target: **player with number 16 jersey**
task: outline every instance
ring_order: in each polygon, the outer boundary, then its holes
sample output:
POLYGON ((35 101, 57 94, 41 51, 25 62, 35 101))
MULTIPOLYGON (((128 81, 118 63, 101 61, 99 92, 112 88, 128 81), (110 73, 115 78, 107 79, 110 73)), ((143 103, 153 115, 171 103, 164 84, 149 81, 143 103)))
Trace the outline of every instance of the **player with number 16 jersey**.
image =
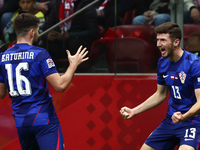
POLYGON ((12 100, 13 115, 15 118, 16 127, 31 126, 53 124, 58 124, 58 119, 53 106, 52 102, 52 98, 50 94, 49 95, 49 90, 47 82, 45 77, 53 73, 57 72, 55 65, 47 51, 45 49, 23 43, 19 43, 21 44, 16 44, 12 47, 0 55, 0 72, 1 70, 0 81, 1 83, 5 83, 9 91, 9 95, 12 100))
POLYGON ((15 119, 18 135, 22 150, 32 149, 49 150, 64 150, 64 143, 61 126, 58 119, 54 106, 52 102, 52 98, 49 92, 48 83, 58 92, 64 92, 70 83, 79 64, 89 59, 87 56, 88 51, 82 46, 80 46, 75 55, 71 55, 70 51, 66 50, 69 63, 67 70, 61 75, 59 74, 53 61, 48 52, 44 49, 33 45, 33 43, 37 43, 39 36, 39 22, 38 18, 31 14, 27 13, 20 13, 14 21, 14 27, 17 38, 17 43, 12 47, 0 54, 0 99, 4 98, 8 90, 9 95, 12 100, 13 115, 15 119))

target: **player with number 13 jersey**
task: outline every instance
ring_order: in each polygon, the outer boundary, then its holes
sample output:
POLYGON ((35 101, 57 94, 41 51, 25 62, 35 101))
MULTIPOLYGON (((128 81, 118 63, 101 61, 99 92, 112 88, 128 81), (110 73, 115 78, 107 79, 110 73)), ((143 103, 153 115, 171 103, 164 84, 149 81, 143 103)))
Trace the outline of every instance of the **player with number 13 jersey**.
MULTIPOLYGON (((176 112, 179 111, 183 114, 189 110, 196 102, 196 97, 193 89, 200 88, 200 60, 198 56, 194 54, 188 52, 184 50, 183 56, 182 56, 178 62, 172 62, 168 59, 170 58, 165 58, 161 57, 158 63, 157 70, 158 79, 157 77, 157 83, 161 85, 167 85, 169 89, 170 97, 168 101, 169 107, 168 105, 167 118, 166 116, 168 122, 173 123, 171 120, 171 116, 176 112)), ((187 123, 194 124, 200 124, 200 115, 196 115, 196 116, 190 118, 185 121, 184 124, 187 122, 187 123)))

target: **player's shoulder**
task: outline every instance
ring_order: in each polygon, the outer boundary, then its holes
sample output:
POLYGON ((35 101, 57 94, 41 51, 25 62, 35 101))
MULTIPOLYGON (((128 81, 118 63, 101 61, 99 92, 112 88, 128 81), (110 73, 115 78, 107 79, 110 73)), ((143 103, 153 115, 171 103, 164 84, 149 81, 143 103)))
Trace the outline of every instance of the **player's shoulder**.
POLYGON ((190 64, 200 64, 200 59, 196 54, 186 51, 185 52, 185 61, 189 62, 187 63, 190 64))
POLYGON ((195 54, 185 50, 184 53, 185 51, 186 57, 187 58, 190 60, 200 60, 198 56, 198 55, 195 54))
POLYGON ((36 60, 38 59, 40 60, 45 58, 50 57, 48 52, 45 48, 37 46, 26 44, 28 43, 19 43, 21 44, 16 44, 12 47, 6 50, 3 54, 3 55, 10 54, 12 53, 17 55, 18 53, 20 56, 22 52, 23 54, 21 55, 28 55, 28 53, 32 55, 36 60))
POLYGON ((45 48, 37 46, 32 45, 30 49, 35 50, 42 52, 47 52, 47 50, 45 48))
POLYGON ((44 48, 36 46, 32 46, 30 50, 30 51, 34 52, 35 58, 35 60, 40 61, 41 60, 50 58, 50 56, 47 50, 44 48))
POLYGON ((43 48, 38 46, 30 45, 27 43, 19 43, 21 44, 16 44, 11 47, 4 52, 5 53, 15 52, 22 51, 34 51, 34 50, 39 52, 42 51, 47 52, 47 50, 43 48))

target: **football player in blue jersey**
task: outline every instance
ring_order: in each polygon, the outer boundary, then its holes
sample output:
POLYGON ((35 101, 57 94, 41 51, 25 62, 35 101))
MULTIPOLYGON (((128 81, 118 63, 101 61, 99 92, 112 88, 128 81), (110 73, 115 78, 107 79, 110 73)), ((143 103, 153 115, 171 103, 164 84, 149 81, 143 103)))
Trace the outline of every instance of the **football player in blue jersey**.
POLYGON ((180 47, 180 43, 182 35, 179 26, 175 23, 168 22, 156 27, 155 31, 157 35, 157 46, 161 53, 161 57, 158 62, 157 69, 157 89, 155 93, 142 103, 134 108, 122 107, 120 111, 121 114, 124 119, 129 119, 145 111, 153 108, 157 106, 163 102, 167 98, 168 92, 170 95, 170 99, 169 97, 168 104, 169 104, 166 116, 160 125, 152 133, 146 140, 144 144, 142 145, 141 150, 172 150, 177 144, 180 150, 195 150, 199 147, 200 129, 200 64, 200 60, 197 55, 191 53, 185 50, 180 47))
POLYGON ((80 45, 80 47, 75 55, 70 54, 69 50, 66 51, 68 55, 69 67, 63 75, 59 74, 53 61, 48 52, 44 49, 33 45, 33 42, 37 41, 39 34, 38 32, 39 28, 39 22, 38 18, 31 14, 27 13, 23 13, 18 15, 14 22, 14 26, 17 37, 17 44, 10 48, 0 55, 0 98, 3 98, 6 94, 8 90, 9 96, 12 100, 13 115, 14 117, 21 146, 23 150, 31 149, 32 150, 64 150, 64 142, 60 125, 52 100, 53 100, 49 92, 48 83, 50 83, 56 91, 63 92, 67 88, 70 83, 78 65, 88 59, 87 55, 88 51, 80 45))

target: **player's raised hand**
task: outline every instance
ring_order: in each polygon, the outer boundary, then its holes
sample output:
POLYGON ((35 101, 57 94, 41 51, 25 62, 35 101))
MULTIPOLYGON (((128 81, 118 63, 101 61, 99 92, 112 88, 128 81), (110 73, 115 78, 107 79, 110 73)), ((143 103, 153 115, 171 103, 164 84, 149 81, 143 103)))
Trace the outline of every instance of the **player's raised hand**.
POLYGON ((68 55, 68 59, 70 64, 73 64, 78 66, 80 64, 85 61, 89 59, 89 58, 85 56, 88 54, 88 51, 85 50, 88 48, 83 48, 83 46, 80 46, 75 55, 71 55, 70 51, 68 50, 66 50, 66 51, 68 55))
POLYGON ((134 110, 127 107, 122 107, 120 111, 121 116, 125 119, 129 119, 133 117, 134 115, 134 110))
POLYGON ((183 117, 181 112, 175 112, 172 117, 171 117, 173 122, 175 123, 179 123, 183 121, 183 117))

